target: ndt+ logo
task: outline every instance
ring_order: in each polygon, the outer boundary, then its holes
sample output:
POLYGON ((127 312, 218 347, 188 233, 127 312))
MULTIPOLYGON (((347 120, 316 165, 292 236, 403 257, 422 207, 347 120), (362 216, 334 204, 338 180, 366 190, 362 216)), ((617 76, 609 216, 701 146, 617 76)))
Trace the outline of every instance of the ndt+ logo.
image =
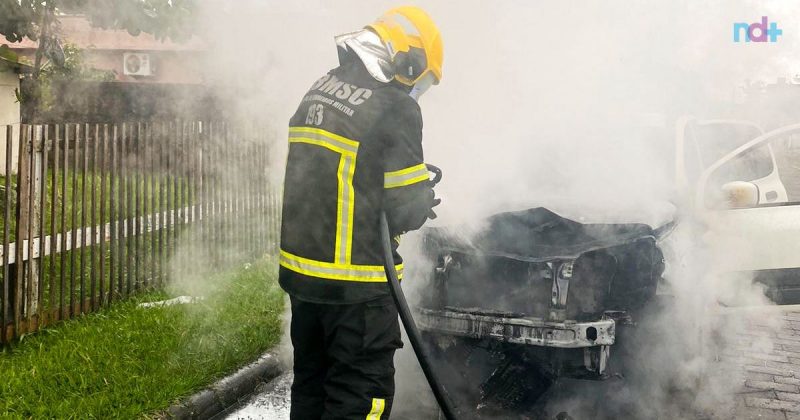
POLYGON ((762 16, 761 22, 758 22, 750 24, 742 22, 734 23, 733 26, 733 37, 734 42, 757 42, 766 42, 768 41, 772 43, 777 42, 777 38, 782 35, 782 29, 778 28, 777 22, 773 22, 769 23, 767 16, 762 16))

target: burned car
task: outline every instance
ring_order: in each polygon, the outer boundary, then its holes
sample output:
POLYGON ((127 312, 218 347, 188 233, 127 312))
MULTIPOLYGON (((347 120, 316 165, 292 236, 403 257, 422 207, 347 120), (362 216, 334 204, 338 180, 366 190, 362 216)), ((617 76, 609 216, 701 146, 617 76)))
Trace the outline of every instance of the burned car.
POLYGON ((490 216, 478 231, 466 236, 457 228, 430 228, 424 231, 424 247, 428 257, 436 263, 416 313, 417 323, 437 359, 446 366, 447 383, 460 398, 479 400, 479 406, 507 409, 531 404, 559 377, 603 380, 611 374, 607 368, 621 326, 632 324, 637 312, 654 297, 664 269, 663 256, 657 241, 668 230, 668 226, 656 229, 643 224, 585 224, 564 218, 544 208, 523 210, 490 216))

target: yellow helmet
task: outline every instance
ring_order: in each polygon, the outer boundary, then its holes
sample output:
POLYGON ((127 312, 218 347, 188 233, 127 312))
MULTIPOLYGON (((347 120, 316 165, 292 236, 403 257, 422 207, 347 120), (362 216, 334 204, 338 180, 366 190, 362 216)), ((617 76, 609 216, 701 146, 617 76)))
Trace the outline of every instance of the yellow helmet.
POLYGON ((442 77, 443 51, 443 46, 440 32, 431 18, 420 8, 413 6, 402 6, 388 11, 367 27, 377 33, 390 52, 396 70, 395 79, 406 85, 413 86, 422 78, 431 73, 435 79, 434 83, 438 84, 442 77))

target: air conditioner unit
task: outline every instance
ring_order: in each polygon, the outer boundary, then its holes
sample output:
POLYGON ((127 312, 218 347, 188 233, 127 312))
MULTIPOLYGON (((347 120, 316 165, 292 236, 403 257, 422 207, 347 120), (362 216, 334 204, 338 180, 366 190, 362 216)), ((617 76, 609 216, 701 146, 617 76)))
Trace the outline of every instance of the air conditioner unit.
POLYGON ((135 76, 152 76, 154 73, 154 66, 151 59, 150 54, 144 53, 124 53, 123 58, 123 71, 124 75, 135 76))

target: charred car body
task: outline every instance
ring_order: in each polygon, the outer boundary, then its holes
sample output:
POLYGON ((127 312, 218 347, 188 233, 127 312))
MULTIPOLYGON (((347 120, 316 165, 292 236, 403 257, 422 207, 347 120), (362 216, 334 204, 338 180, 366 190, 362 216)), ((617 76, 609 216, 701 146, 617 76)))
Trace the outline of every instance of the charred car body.
MULTIPOLYGON (((479 409, 530 408, 557 378, 605 379, 626 368, 626 343, 634 343, 648 333, 636 322, 656 313, 661 302, 655 295, 665 267, 658 241, 672 229, 674 222, 655 229, 643 224, 582 224, 559 216, 543 208, 492 215, 478 231, 463 236, 460 229, 435 228, 425 230, 424 240, 427 256, 436 263, 418 308, 417 320, 442 364, 447 365, 448 382, 461 404, 477 403, 479 409)), ((675 147, 676 190, 697 234, 697 243, 717 279, 758 283, 771 300, 780 304, 800 303, 800 254, 794 251, 800 226, 800 123, 766 132, 753 122, 733 120, 701 120, 685 117, 678 120, 675 147)))
POLYGON ((484 405, 496 404, 505 409, 530 404, 558 377, 602 380, 610 376, 607 367, 620 327, 630 323, 636 312, 655 296, 657 286, 664 270, 663 255, 656 242, 667 228, 656 230, 644 224, 584 224, 563 218, 543 207, 521 211, 497 214, 487 219, 482 229, 466 238, 447 228, 426 229, 424 240, 426 252, 437 263, 417 312, 417 322, 443 360, 464 362, 464 366, 451 366, 451 371, 462 377, 450 378, 452 383, 482 383, 479 397, 484 405))

